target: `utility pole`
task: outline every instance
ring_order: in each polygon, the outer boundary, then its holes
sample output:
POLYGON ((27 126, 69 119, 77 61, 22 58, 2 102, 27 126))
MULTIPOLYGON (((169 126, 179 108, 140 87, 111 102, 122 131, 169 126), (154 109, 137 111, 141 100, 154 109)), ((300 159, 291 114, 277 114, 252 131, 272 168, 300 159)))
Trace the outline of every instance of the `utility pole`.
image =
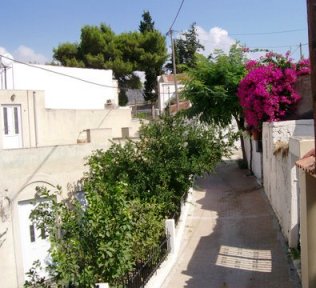
MULTIPOLYGON (((316 151, 316 0, 307 0, 307 6, 308 26, 309 48, 310 61, 311 69, 311 84, 312 90, 314 117, 315 149, 316 151)), ((315 162, 315 166, 316 168, 316 164, 315 162)))
POLYGON ((300 58, 302 61, 303 57, 302 48, 302 43, 299 44, 300 54, 300 58))
POLYGON ((173 31, 171 28, 168 32, 168 33, 170 36, 171 43, 172 47, 172 51, 173 65, 174 85, 175 89, 176 103, 176 110, 178 113, 179 109, 179 100, 178 91, 176 75, 176 68, 175 51, 175 42, 172 35, 173 31))

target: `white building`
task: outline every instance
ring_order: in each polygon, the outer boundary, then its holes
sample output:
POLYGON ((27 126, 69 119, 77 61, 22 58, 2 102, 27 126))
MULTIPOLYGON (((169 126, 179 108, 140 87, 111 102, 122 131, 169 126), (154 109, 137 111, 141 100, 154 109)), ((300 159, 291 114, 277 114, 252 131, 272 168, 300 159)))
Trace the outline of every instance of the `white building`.
MULTIPOLYGON (((161 114, 163 112, 168 105, 173 98, 174 100, 176 96, 175 93, 175 88, 174 75, 172 74, 166 75, 161 75, 157 77, 158 87, 158 108, 161 114)), ((183 78, 183 74, 179 74, 175 77, 177 77, 177 88, 179 93, 182 90, 184 86, 185 85, 180 82, 183 78)))
POLYGON ((113 75, 112 70, 108 70, 81 68, 64 67, 60 66, 24 64, 18 63, 12 63, 10 66, 0 69, 0 88, 14 90, 45 90, 45 108, 54 109, 103 109, 105 104, 110 103, 118 106, 118 94, 117 81, 113 79, 113 75))
POLYGON ((89 156, 95 149, 108 149, 111 144, 109 140, 128 136, 133 137, 137 136, 140 121, 131 119, 131 108, 117 107, 117 90, 113 88, 112 71, 58 67, 48 67, 59 72, 67 72, 90 81, 104 85, 99 87, 92 84, 36 68, 26 67, 14 64, 12 70, 7 69, 5 76, 2 70, 1 86, 6 84, 6 88, 19 88, 19 90, 0 89, 0 227, 0 269, 1 287, 13 288, 22 287, 25 280, 25 274, 31 266, 34 260, 38 259, 45 264, 49 242, 41 237, 41 233, 30 221, 28 217, 33 207, 32 202, 34 198, 36 186, 44 186, 54 192, 57 185, 62 186, 64 194, 77 191, 78 182, 82 177, 85 170, 85 157, 89 156), (32 85, 45 91, 31 89, 32 85))

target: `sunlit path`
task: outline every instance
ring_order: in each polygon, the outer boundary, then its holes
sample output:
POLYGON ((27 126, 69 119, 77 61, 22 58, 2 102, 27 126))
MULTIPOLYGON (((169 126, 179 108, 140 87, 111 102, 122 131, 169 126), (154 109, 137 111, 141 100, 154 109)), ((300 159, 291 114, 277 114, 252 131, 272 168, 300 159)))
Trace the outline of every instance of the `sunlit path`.
POLYGON ((296 272, 290 264, 285 243, 274 215, 260 187, 253 176, 247 176, 248 171, 239 169, 234 161, 228 161, 218 166, 215 174, 201 178, 197 182, 194 190, 192 203, 188 218, 184 236, 177 261, 165 282, 163 288, 185 287, 196 288, 265 288, 295 288, 300 287, 296 272))

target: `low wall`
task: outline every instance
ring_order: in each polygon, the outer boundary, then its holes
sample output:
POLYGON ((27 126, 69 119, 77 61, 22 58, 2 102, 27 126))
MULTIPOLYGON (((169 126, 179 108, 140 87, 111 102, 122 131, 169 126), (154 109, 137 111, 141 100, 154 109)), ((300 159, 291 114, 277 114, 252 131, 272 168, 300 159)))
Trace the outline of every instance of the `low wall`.
POLYGON ((122 128, 128 128, 130 136, 133 137, 137 134, 140 124, 138 120, 132 120, 131 115, 131 108, 119 108, 100 110, 51 110, 43 109, 38 112, 38 146, 68 144, 73 144, 77 143, 80 133, 90 129, 94 130, 101 129, 111 129, 111 137, 122 137, 122 128))
POLYGON ((22 259, 23 255, 21 244, 22 235, 20 235, 19 214, 18 208, 21 201, 30 200, 34 198, 35 190, 35 186, 46 186, 50 189, 54 190, 54 186, 59 185, 63 187, 63 192, 66 193, 75 190, 78 183, 87 167, 85 165, 85 157, 91 154, 92 151, 99 149, 106 149, 110 146, 110 141, 105 141, 101 144, 93 144, 91 143, 76 145, 52 146, 35 148, 4 150, 0 150, 0 253, 0 259, 5 259, 5 261, 0 261, 0 269, 1 287, 22 287, 24 282, 23 263, 22 259))
POLYGON ((300 155, 296 155, 291 152, 289 147, 290 137, 313 136, 314 127, 313 120, 292 120, 272 123, 264 123, 263 128, 262 140, 263 148, 262 160, 263 166, 263 179, 264 189, 266 194, 277 217, 281 227, 282 232, 287 240, 290 247, 295 247, 298 245, 299 213, 298 209, 299 189, 296 188, 297 177, 295 167, 295 162, 300 155))

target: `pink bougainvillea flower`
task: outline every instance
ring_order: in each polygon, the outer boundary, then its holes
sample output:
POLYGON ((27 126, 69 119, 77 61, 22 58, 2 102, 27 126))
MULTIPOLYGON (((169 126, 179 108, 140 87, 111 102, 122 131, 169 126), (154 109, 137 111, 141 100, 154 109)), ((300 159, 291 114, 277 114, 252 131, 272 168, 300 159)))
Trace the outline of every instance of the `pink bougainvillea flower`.
POLYGON ((269 52, 258 61, 252 60, 247 62, 246 67, 248 74, 243 78, 239 84, 238 93, 239 100, 244 112, 245 119, 250 130, 261 130, 263 122, 279 121, 285 118, 289 113, 293 112, 297 104, 301 97, 294 89, 294 85, 299 75, 310 74, 310 69, 309 60, 303 59, 297 63, 293 63, 289 51, 284 56, 273 52, 269 52))

